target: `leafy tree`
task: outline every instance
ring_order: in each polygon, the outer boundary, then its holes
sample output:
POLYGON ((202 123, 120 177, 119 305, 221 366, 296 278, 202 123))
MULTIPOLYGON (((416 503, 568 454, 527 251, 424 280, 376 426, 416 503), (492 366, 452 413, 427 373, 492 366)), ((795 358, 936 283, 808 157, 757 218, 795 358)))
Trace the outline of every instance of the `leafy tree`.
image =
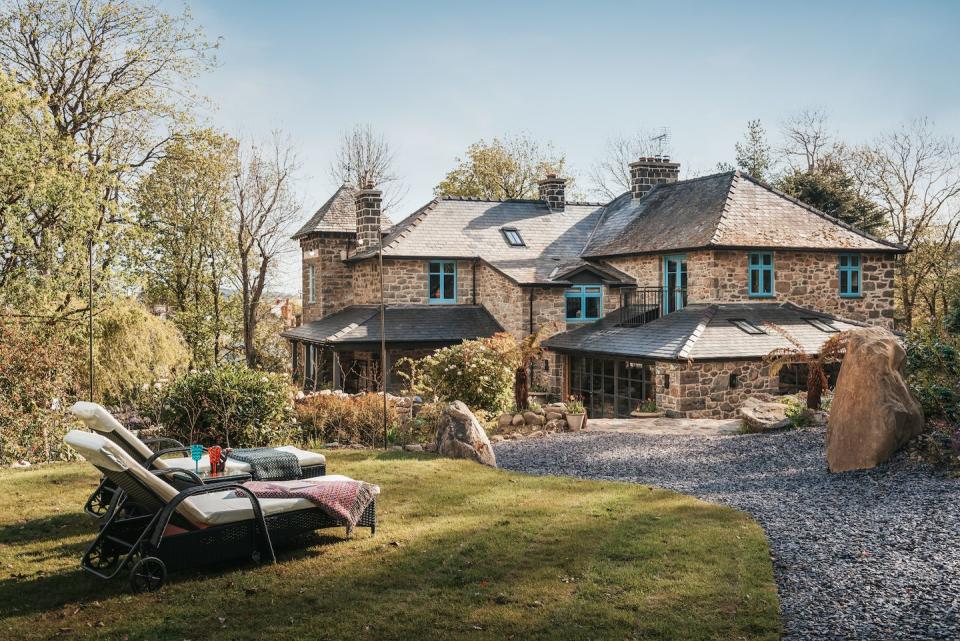
POLYGON ((0 72, 0 302, 31 312, 43 311, 50 300, 58 298, 64 290, 75 290, 78 285, 76 274, 86 271, 86 243, 97 222, 98 183, 93 172, 78 172, 72 164, 76 148, 72 141, 60 138, 41 101, 29 94, 26 87, 7 74, 0 72))
POLYGON ((890 238, 912 250, 899 263, 896 283, 900 308, 906 328, 910 329, 918 318, 921 301, 938 299, 936 294, 947 281, 944 269, 954 264, 955 242, 960 223, 960 145, 954 138, 937 134, 927 119, 919 119, 882 136, 872 144, 859 150, 855 156, 858 174, 886 221, 890 238))
POLYGON ((239 148, 231 192, 233 242, 236 261, 234 276, 242 303, 242 333, 246 364, 251 368, 261 366, 257 347, 257 326, 266 311, 261 303, 268 282, 278 267, 283 252, 287 249, 288 227, 301 209, 293 186, 294 176, 299 166, 291 144, 275 133, 271 143, 265 146, 251 145, 246 148, 239 148))
MULTIPOLYGON (((132 299, 122 298, 109 301, 101 305, 95 318, 95 397, 104 403, 119 404, 134 400, 140 396, 144 389, 160 381, 169 380, 186 370, 190 355, 188 347, 173 323, 153 315, 143 305, 132 299)), ((84 361, 83 371, 88 369, 84 361)))
MULTIPOLYGON (((97 288, 115 283, 119 262, 138 241, 136 227, 129 225, 126 206, 135 175, 158 157, 170 137, 169 132, 190 118, 189 109, 194 104, 189 82, 211 62, 212 47, 187 15, 171 16, 155 5, 123 0, 13 0, 0 7, 0 65, 26 86, 45 107, 61 145, 57 152, 71 156, 60 161, 85 177, 96 194, 96 214, 89 229, 81 233, 63 233, 65 210, 51 210, 36 220, 50 256, 69 257, 86 255, 73 246, 94 233, 97 247, 97 288)), ((86 271, 81 261, 67 261, 58 268, 58 278, 70 285, 61 289, 58 310, 68 310, 85 281, 86 271)))
MULTIPOLYGON (((759 180, 768 180, 773 166, 770 147, 766 139, 766 133, 758 119, 749 121, 742 142, 735 143, 735 156, 736 168, 759 180)), ((733 169, 728 163, 720 163, 717 168, 722 171, 733 169)))
POLYGON ((869 233, 882 233, 886 222, 883 214, 874 202, 858 190, 853 176, 848 173, 840 160, 830 155, 820 160, 813 169, 793 169, 778 181, 778 187, 786 193, 819 210, 869 233))
MULTIPOLYGON (((438 196, 452 196, 473 197, 490 200, 519 199, 534 199, 539 197, 538 181, 550 173, 564 175, 565 157, 557 154, 549 144, 542 146, 527 135, 522 135, 495 138, 489 143, 483 140, 469 146, 465 158, 457 158, 457 167, 448 173, 433 191, 438 196)), ((568 181, 568 190, 572 185, 568 181)))
POLYGON ((210 130, 202 130, 178 138, 169 145, 164 156, 139 185, 136 194, 136 221, 145 230, 145 242, 139 245, 137 262, 143 265, 147 298, 152 303, 168 305, 172 312, 172 318, 190 346, 193 365, 203 367, 220 361, 223 336, 229 316, 225 312, 224 285, 236 261, 229 241, 231 225, 231 181, 235 172, 236 142, 227 136, 210 130))

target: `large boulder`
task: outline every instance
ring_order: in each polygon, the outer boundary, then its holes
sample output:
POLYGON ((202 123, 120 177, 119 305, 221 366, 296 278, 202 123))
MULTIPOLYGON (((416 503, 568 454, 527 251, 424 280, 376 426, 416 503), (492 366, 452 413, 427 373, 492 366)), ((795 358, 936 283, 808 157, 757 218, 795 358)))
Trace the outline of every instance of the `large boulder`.
POLYGON ((482 426, 466 405, 460 401, 454 401, 445 408, 437 430, 435 440, 436 452, 444 457, 469 459, 489 466, 496 467, 496 459, 489 440, 482 426))
POLYGON ((788 427, 791 422, 787 415, 789 408, 787 404, 750 397, 744 400, 738 411, 749 432, 759 432, 788 427))
POLYGON ((911 396, 902 371, 906 353, 893 334, 881 328, 864 328, 851 331, 830 409, 827 436, 827 460, 830 471, 834 472, 875 467, 912 438, 920 434, 923 428, 923 415, 920 406, 911 396))

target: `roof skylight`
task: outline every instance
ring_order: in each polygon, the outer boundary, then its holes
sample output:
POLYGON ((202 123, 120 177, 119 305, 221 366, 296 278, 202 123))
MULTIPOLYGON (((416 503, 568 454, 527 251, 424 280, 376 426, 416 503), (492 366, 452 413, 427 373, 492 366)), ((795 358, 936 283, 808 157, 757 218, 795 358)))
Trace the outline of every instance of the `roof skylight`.
POLYGON ((730 322, 743 332, 752 335, 764 335, 766 332, 746 319, 730 319, 730 322))
POLYGON ((526 246, 525 243, 517 229, 512 227, 503 227, 501 230, 508 244, 513 247, 522 247, 526 246))
POLYGON ((826 333, 837 333, 840 331, 837 327, 833 326, 829 320, 818 318, 814 318, 804 318, 803 320, 814 327, 826 333))

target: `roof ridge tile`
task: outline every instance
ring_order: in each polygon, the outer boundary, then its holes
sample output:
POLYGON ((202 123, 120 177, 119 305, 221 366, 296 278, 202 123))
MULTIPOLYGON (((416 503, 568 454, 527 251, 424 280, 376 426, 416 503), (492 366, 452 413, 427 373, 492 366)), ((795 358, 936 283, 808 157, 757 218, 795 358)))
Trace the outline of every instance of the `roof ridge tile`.
POLYGON ((710 245, 719 244, 725 230, 726 230, 725 219, 729 211, 740 177, 740 171, 734 170, 731 176, 730 184, 728 188, 727 195, 719 215, 714 233, 709 242, 710 245))
POLYGON ((718 308, 717 304, 711 304, 705 308, 697 325, 685 342, 676 355, 678 359, 690 359, 690 355, 696 342, 704 332, 716 313, 718 308))

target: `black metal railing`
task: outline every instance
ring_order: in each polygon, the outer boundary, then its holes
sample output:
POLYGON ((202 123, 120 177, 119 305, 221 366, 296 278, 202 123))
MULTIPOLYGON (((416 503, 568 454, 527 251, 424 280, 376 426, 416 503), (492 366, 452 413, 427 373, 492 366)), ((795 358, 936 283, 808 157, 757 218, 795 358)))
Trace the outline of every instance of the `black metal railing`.
POLYGON ((687 289, 659 287, 640 287, 621 290, 621 305, 619 311, 619 325, 628 327, 639 326, 653 321, 665 315, 683 308, 687 303, 687 289))

